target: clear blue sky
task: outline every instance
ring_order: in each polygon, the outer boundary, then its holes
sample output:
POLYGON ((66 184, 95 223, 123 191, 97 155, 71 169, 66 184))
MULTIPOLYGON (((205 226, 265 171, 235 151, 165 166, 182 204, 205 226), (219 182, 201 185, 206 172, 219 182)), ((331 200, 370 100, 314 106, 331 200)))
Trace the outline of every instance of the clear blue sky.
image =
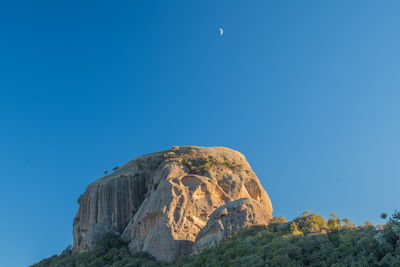
POLYGON ((272 200, 275 215, 283 215, 290 219, 309 209, 326 217, 333 211, 343 218, 348 217, 358 224, 368 220, 382 224, 378 216, 382 211, 393 212, 400 204, 400 28, 400 1, 180 1, 65 1, 16 1, 1 2, 0 13, 0 195, 1 207, 0 234, 0 266, 25 266, 62 251, 72 240, 72 221, 78 208, 77 199, 89 183, 102 176, 103 171, 124 163, 142 154, 165 149, 175 145, 226 146, 240 151, 246 156, 272 200), (218 27, 224 28, 225 34, 220 38, 218 27))

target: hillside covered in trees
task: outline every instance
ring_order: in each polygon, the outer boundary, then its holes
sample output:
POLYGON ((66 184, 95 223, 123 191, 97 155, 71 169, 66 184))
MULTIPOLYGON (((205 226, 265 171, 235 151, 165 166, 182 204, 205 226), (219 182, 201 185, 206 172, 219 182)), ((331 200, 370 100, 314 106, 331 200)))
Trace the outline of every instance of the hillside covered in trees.
POLYGON ((356 227, 348 218, 341 219, 333 213, 328 221, 320 216, 307 211, 300 216, 291 221, 287 222, 284 217, 275 217, 268 227, 262 226, 255 226, 250 229, 241 231, 226 240, 216 247, 207 249, 199 254, 183 258, 172 264, 157 261, 146 253, 129 253, 128 245, 117 236, 109 236, 93 250, 79 254, 72 254, 71 247, 67 247, 62 253, 43 260, 31 266, 38 267, 101 266, 123 267, 146 266, 281 266, 400 266, 400 212, 396 211, 390 216, 382 213, 381 218, 388 220, 385 225, 374 226, 370 221, 356 227))

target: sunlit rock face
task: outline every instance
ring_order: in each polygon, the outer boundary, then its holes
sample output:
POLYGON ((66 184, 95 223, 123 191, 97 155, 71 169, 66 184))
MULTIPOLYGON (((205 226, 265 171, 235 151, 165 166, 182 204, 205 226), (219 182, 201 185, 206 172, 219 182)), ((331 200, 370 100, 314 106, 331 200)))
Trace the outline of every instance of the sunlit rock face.
POLYGON ((107 234, 111 232, 122 236, 129 244, 130 249, 148 252, 160 260, 171 262, 185 255, 198 252, 207 247, 212 246, 241 229, 257 224, 267 225, 272 216, 272 206, 268 196, 243 155, 235 150, 221 147, 175 147, 169 150, 141 156, 124 165, 121 169, 90 184, 80 200, 80 207, 74 221, 74 252, 90 250, 107 234))

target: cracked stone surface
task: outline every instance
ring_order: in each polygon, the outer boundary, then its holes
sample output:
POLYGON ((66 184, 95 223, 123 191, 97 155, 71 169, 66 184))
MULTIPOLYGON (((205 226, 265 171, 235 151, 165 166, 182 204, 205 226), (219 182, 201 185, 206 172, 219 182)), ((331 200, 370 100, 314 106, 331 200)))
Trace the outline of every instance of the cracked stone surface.
POLYGON ((197 253, 206 247, 213 246, 237 231, 258 224, 267 225, 272 216, 272 206, 269 198, 244 156, 235 150, 221 147, 173 147, 172 149, 141 156, 125 164, 117 171, 90 184, 80 199, 80 207, 74 220, 73 231, 74 244, 73 249, 74 253, 90 250, 108 233, 120 235, 128 242, 131 250, 140 250, 150 253, 158 259, 169 262, 192 253, 197 253))

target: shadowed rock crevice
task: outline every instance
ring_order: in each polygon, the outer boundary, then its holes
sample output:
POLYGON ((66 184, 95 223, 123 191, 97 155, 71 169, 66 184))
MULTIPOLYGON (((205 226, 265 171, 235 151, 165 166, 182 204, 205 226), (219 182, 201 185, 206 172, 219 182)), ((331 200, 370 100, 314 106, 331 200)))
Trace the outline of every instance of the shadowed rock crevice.
POLYGON ((207 247, 212 246, 237 231, 255 224, 267 224, 272 217, 272 205, 266 193, 243 155, 231 149, 219 147, 175 147, 170 150, 150 154, 139 157, 125 164, 121 169, 90 184, 81 198, 79 210, 74 221, 74 253, 92 249, 106 234, 111 232, 120 235, 128 242, 130 250, 138 250, 147 252, 161 260, 170 262, 185 255, 198 252, 207 247))

